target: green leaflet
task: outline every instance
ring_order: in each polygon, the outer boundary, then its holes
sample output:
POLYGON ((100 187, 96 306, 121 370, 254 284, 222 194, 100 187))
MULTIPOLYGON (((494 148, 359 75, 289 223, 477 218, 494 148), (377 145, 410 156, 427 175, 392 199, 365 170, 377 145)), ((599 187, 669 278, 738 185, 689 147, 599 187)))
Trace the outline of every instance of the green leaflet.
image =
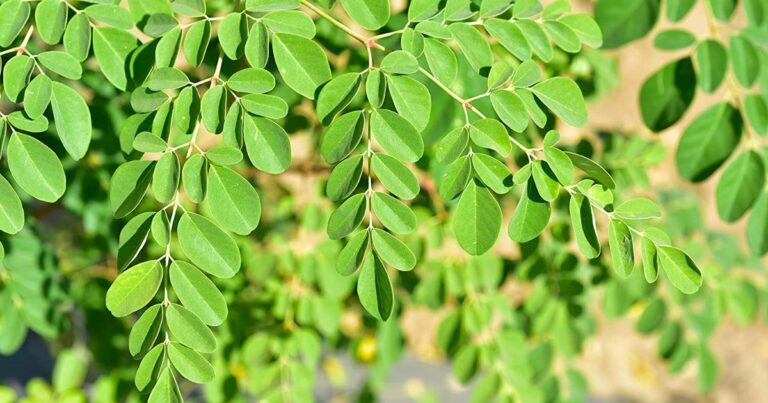
POLYGON ((205 197, 207 188, 207 178, 208 166, 206 158, 200 154, 196 154, 185 161, 182 170, 182 183, 187 196, 195 203, 201 203, 205 197))
POLYGON ((371 206, 374 212, 384 227, 397 234, 406 234, 415 230, 417 224, 417 220, 415 215, 411 209, 400 201, 393 197, 385 193, 379 192, 374 192, 371 198, 371 206))
POLYGON ((167 247, 171 240, 171 231, 169 218, 165 211, 162 210, 155 213, 151 221, 150 232, 154 241, 161 247, 167 247))
POLYGON ((669 246, 659 246, 657 249, 659 262, 661 267, 669 280, 677 289, 686 294, 691 294, 696 292, 701 286, 703 281, 703 277, 701 272, 694 262, 682 250, 669 246))
POLYGON ((747 242, 753 254, 758 255, 762 255, 768 252, 768 193, 763 192, 755 203, 747 223, 747 242))
POLYGON ((7 120, 11 127, 12 127, 23 132, 38 133, 43 133, 49 128, 49 120, 44 116, 40 116, 35 119, 31 119, 23 114, 21 111, 16 111, 7 116, 7 120))
POLYGON ((599 0, 594 8, 595 19, 604 35, 604 47, 609 49, 618 47, 645 36, 653 27, 658 19, 660 11, 660 0, 599 0))
POLYGON ((209 171, 207 189, 207 200, 210 204, 212 217, 224 228, 239 235, 248 235, 258 226, 261 215, 261 202, 258 194, 250 182, 231 169, 221 166, 213 165, 209 171))
POLYGON ((564 152, 571 160, 574 166, 578 168, 585 173, 591 178, 595 180, 610 189, 612 189, 616 187, 614 180, 606 170, 592 160, 579 154, 566 151, 564 152))
POLYGON ((404 162, 415 162, 421 158, 424 150, 424 145, 421 136, 415 127, 405 119, 396 113, 392 111, 384 109, 377 109, 372 112, 370 126, 371 133, 376 140, 387 153, 404 162))
POLYGON ((537 83, 541 80, 541 73, 538 64, 532 60, 526 60, 517 67, 514 72, 511 83, 516 87, 522 88, 525 87, 529 87, 537 83))
POLYGON ((637 323, 636 327, 637 331, 643 334, 649 334, 658 329, 664 322, 666 314, 666 306, 662 299, 654 298, 645 308, 637 323))
POLYGON ((400 41, 401 48, 412 55, 417 58, 423 54, 424 48, 424 43, 425 39, 423 35, 411 28, 405 28, 401 36, 401 43, 400 41))
POLYGON ((756 133, 763 135, 768 133, 768 99, 764 95, 752 94, 747 94, 744 99, 744 113, 745 113, 750 126, 756 133))
POLYGON ((164 152, 168 148, 168 144, 156 134, 149 132, 141 132, 133 138, 132 148, 144 152, 149 152, 153 153, 164 152))
POLYGON ((383 74, 379 68, 370 72, 369 73, 366 79, 366 97, 371 106, 378 108, 383 105, 387 91, 387 82, 384 73, 383 74))
POLYGON ((190 83, 190 81, 186 74, 180 70, 174 67, 161 67, 154 71, 149 78, 148 87, 153 91, 158 91, 181 88, 190 83))
POLYGON ((691 181, 697 182, 705 180, 728 158, 738 145, 741 137, 743 124, 739 111, 729 104, 723 102, 714 105, 704 111, 690 123, 681 136, 677 149, 675 158, 677 167, 680 175, 691 181))
POLYGON ((197 316, 206 324, 210 326, 217 326, 223 323, 227 316, 228 312, 228 308, 225 300, 222 294, 209 278, 194 266, 186 262, 177 260, 171 266, 169 272, 171 284, 177 296, 183 305, 197 316))
POLYGON ((151 392, 148 399, 148 403, 179 403, 183 401, 181 394, 171 368, 167 367, 163 369, 158 368, 157 382, 151 392))
POLYGON ((175 12, 185 16, 192 17, 203 17, 206 13, 206 5, 204 0, 177 0, 172 3, 171 7, 175 12))
POLYGON ((137 39, 131 34, 127 32, 116 28, 106 27, 97 27, 93 29, 93 50, 99 66, 106 79, 120 90, 125 90, 127 85, 127 78, 125 64, 130 53, 137 47, 138 43, 137 39))
POLYGON ((253 117, 245 117, 244 137, 247 153, 250 161, 257 168, 267 173, 276 174, 283 172, 289 167, 291 160, 291 148, 290 141, 287 134, 281 126, 268 119, 253 117))
POLYGON ((577 34, 569 26, 558 21, 545 21, 543 25, 545 29, 556 45, 563 50, 570 53, 575 53, 581 50, 581 41, 577 34))
POLYGON ((75 15, 70 19, 63 36, 63 43, 65 51, 74 57, 79 61, 83 61, 87 58, 90 51, 92 35, 91 28, 89 24, 88 18, 84 13, 75 15))
POLYGON ((670 21, 674 22, 678 22, 684 18, 690 11, 696 3, 696 0, 668 0, 666 3, 666 11, 667 17, 670 21))
POLYGON ((246 0, 246 9, 250 11, 262 12, 269 11, 298 8, 300 3, 299 0, 246 0))
POLYGON ((193 132, 200 112, 200 97, 197 87, 188 86, 181 90, 173 104, 172 122, 173 126, 183 133, 187 134, 193 132))
POLYGON ((525 243, 539 236, 546 227, 549 221, 551 213, 551 205, 541 198, 532 180, 529 179, 521 197, 510 221, 508 229, 508 235, 514 241, 520 243, 525 243))
POLYGON ((452 227, 457 240, 464 250, 473 255, 481 255, 490 249, 496 242, 502 223, 502 214, 498 203, 487 188, 478 185, 471 181, 460 198, 454 214, 452 227))
POLYGON ((557 198, 561 187, 557 180, 556 176, 550 167, 548 163, 538 160, 532 162, 532 177, 541 197, 546 201, 551 202, 557 198))
POLYGON ((582 42, 590 47, 597 48, 601 47, 603 43, 603 34, 599 26, 591 16, 584 14, 570 14, 558 18, 558 21, 566 25, 573 30, 581 41, 582 42))
POLYGON ((179 241, 181 248, 192 263, 201 269, 217 277, 224 278, 232 277, 240 268, 241 261, 239 249, 233 239, 212 222, 204 217, 193 213, 186 213, 180 219, 177 230, 179 241))
POLYGON ((169 152, 162 155, 155 165, 152 177, 152 191, 156 200, 161 203, 169 203, 174 197, 180 181, 180 164, 178 158, 175 153, 169 152))
POLYGON ((363 111, 354 111, 345 114, 334 120, 325 132, 321 140, 320 150, 322 155, 329 164, 335 164, 347 157, 359 144, 362 138, 365 120, 363 111))
POLYGON ((528 117, 525 106, 522 100, 516 92, 505 90, 496 90, 491 93, 491 102, 495 111, 501 120, 511 129, 516 132, 522 132, 527 128, 528 122, 528 117))
POLYGON ((209 328, 193 313, 181 305, 175 304, 171 304, 166 307, 165 316, 167 326, 174 340, 194 350, 206 353, 210 353, 215 351, 217 343, 215 337, 209 328))
POLYGON ((412 74, 417 72, 419 68, 418 62, 415 56, 403 50, 398 50, 387 54, 381 62, 380 67, 383 72, 390 74, 412 74))
POLYGON ((506 0, 487 0, 482 2, 479 10, 480 16, 485 18, 494 16, 502 13, 511 7, 510 2, 506 0))
POLYGON ((50 45, 57 44, 61 39, 67 23, 67 16, 68 12, 67 5, 63 2, 56 0, 42 0, 35 9, 35 26, 40 37, 44 42, 50 45))
MULTIPOLYGON (((24 92, 24 110, 29 117, 33 119, 39 118, 46 110, 51 100, 52 92, 52 80, 45 75, 39 74, 29 84, 24 92)), ((90 130, 90 125, 87 129, 90 130)))
POLYGON ((134 27, 131 18, 130 13, 124 8, 114 4, 95 4, 84 9, 84 13, 90 18, 96 21, 100 22, 125 30, 129 30, 134 27))
POLYGON ((79 160, 85 155, 89 146, 92 135, 91 120, 90 112, 87 105, 78 92, 68 86, 54 81, 52 85, 51 106, 58 135, 65 148, 72 158, 79 160))
POLYGON ((477 178, 486 186, 498 194, 505 194, 510 190, 513 184, 512 176, 508 167, 501 161, 495 158, 485 154, 474 154, 472 158, 472 166, 477 178))
POLYGON ((365 195, 361 193, 353 196, 348 199, 337 208, 331 215, 328 221, 327 230, 328 236, 332 239, 340 239, 351 233, 362 223, 366 210, 366 204, 365 195))
POLYGON ((221 22, 218 29, 218 39, 224 53, 229 59, 235 60, 243 55, 248 34, 248 22, 245 13, 233 13, 226 16, 221 22))
POLYGON ((725 77, 728 66, 728 57, 726 49, 719 41, 713 40, 704 40, 696 47, 695 54, 696 65, 698 70, 697 75, 699 86, 702 90, 709 93, 715 91, 720 85, 725 77))
POLYGON ((425 129, 429 122, 432 108, 430 93, 423 84, 409 77, 403 76, 387 76, 387 82, 390 95, 399 114, 407 120, 420 132, 425 129))
POLYGON ((277 11, 266 15, 262 20, 267 27, 273 32, 282 32, 297 35, 311 40, 315 35, 316 30, 314 22, 307 14, 300 11, 286 10, 288 11, 277 11))
POLYGON ((493 55, 490 46, 483 36, 479 33, 477 29, 470 25, 462 23, 458 23, 449 25, 449 30, 454 40, 456 40, 463 54, 468 60, 470 65, 475 72, 482 72, 490 68, 493 62, 493 55))
POLYGON ((712 13, 715 17, 717 19, 724 22, 728 21, 736 8, 737 0, 706 0, 709 4, 712 13))
POLYGON ((280 119, 286 116, 288 112, 288 105, 279 97, 271 95, 261 94, 249 94, 239 100, 243 108, 249 113, 256 116, 261 116, 272 119, 280 119))
POLYGON ((471 344, 467 344, 459 348, 453 360, 452 372, 456 379, 463 383, 467 383, 476 374, 480 367, 479 360, 479 352, 477 347, 471 344))
POLYGON ((212 163, 217 165, 226 166, 234 165, 243 160, 243 155, 241 151, 238 147, 232 146, 225 143, 221 143, 207 150, 205 154, 206 158, 212 163))
POLYGON ((232 90, 237 92, 252 93, 265 93, 271 91, 275 86, 275 78, 270 72, 261 68, 247 68, 238 71, 231 76, 226 82, 226 85, 232 90))
POLYGON ((623 278, 628 277, 632 272, 634 268, 634 257, 632 235, 628 226, 619 220, 611 219, 609 226, 609 246, 611 253, 611 261, 615 272, 623 278))
POLYGON ((554 56, 553 48, 547 35, 543 28, 536 22, 526 19, 521 19, 516 22, 517 27, 519 28, 526 40, 530 45, 533 52, 544 62, 549 62, 554 56))
POLYGON ((555 147, 545 146, 543 150, 546 162, 548 166, 554 174, 556 178, 561 184, 566 186, 572 184, 574 180, 574 164, 573 162, 566 153, 555 147))
POLYGON ((13 56, 7 63, 4 68, 3 74, 3 85, 4 95, 10 100, 14 102, 20 102, 23 92, 29 81, 34 63, 32 59, 25 54, 13 56))
POLYGON ((662 213, 660 207, 654 202, 645 198, 632 198, 618 205, 613 213, 619 217, 624 219, 641 220, 647 219, 660 218, 662 213))
POLYGON ((290 10, 279 11, 272 12, 263 17, 262 21, 267 28, 276 33, 285 33, 297 35, 311 40, 315 35, 316 29, 312 20, 305 12, 290 10))
POLYGON ((305 97, 311 99, 315 99, 315 90, 322 84, 331 79, 331 74, 327 59, 323 51, 315 42, 299 36, 291 34, 280 33, 273 36, 273 51, 278 69, 286 84, 295 91, 305 97))
POLYGON ((445 2, 445 7, 443 11, 443 15, 446 20, 451 21, 459 21, 466 20, 476 13, 470 9, 470 1, 466 0, 449 0, 445 2))
POLYGON ((184 39, 182 48, 186 59, 193 67, 199 66, 202 62, 209 44, 211 33, 211 23, 205 19, 194 23, 188 28, 184 39))
POLYGON ((448 167, 440 180, 438 190, 441 197, 446 200, 451 200, 453 199, 463 192, 472 176, 472 168, 470 156, 462 156, 451 163, 448 167))
POLYGON ((137 215, 128 221, 123 227, 120 232, 118 242, 118 254, 117 259, 118 269, 123 270, 129 266, 136 258, 148 239, 152 219, 154 214, 151 212, 146 212, 137 215))
POLYGON ((518 59, 523 61, 531 59, 532 51, 531 47, 520 28, 512 22, 505 20, 492 18, 485 21, 483 26, 487 30, 489 34, 518 59))
POLYGON ((753 150, 747 150, 734 159, 725 169, 718 182, 716 192, 717 209, 720 217, 729 222, 734 222, 744 215, 752 206, 760 195, 765 185, 765 165, 762 156, 753 150))
POLYGON ((23 190, 36 199, 51 203, 59 199, 64 193, 66 186, 66 179, 62 165, 55 153, 43 143, 33 137, 19 133, 14 133, 8 142, 7 155, 8 167, 15 181, 23 190))
POLYGON ((452 162, 461 156, 466 154, 466 150, 469 143, 469 133, 465 127, 457 127, 451 131, 438 142, 435 154, 436 160, 441 163, 450 163, 452 162))
POLYGON ((269 60, 269 46, 270 38, 264 24, 260 22, 256 22, 252 26, 245 44, 245 52, 246 58, 251 65, 252 66, 258 68, 264 68, 269 60))
POLYGON ((0 5, 0 47, 7 48, 18 36, 28 20, 30 13, 30 5, 28 2, 19 0, 9 0, 0 5))
POLYGON ((394 298, 392 286, 385 268, 381 261, 376 255, 372 253, 366 258, 359 276, 357 286, 357 292, 361 304, 367 312, 378 319, 386 321, 390 316, 392 312, 394 303, 394 298))
MULTIPOLYGON (((472 123, 469 132, 473 143, 481 147, 491 149, 497 152, 503 156, 507 156, 512 150, 512 144, 508 133, 506 129, 498 120, 492 119, 481 119, 472 123)), ((465 147, 456 147, 462 150, 465 147)), ((467 136, 462 133, 462 138, 467 136)))
POLYGON ((187 347, 175 342, 171 342, 167 347, 168 357, 174 368, 178 371, 180 375, 189 380, 196 383, 207 383, 214 379, 214 369, 201 354, 187 347))
POLYGON ((645 125, 655 132, 659 132, 671 126, 680 120, 691 104, 695 93, 696 81, 696 75, 693 68, 693 64, 690 58, 684 58, 668 64, 656 72, 643 83, 640 94, 640 108, 645 125))
POLYGON ((588 259, 593 259, 599 256, 601 248, 600 241, 598 237, 592 207, 588 199, 580 194, 572 194, 569 203, 569 209, 571 222, 575 235, 579 249, 588 259))
POLYGON ((668 235, 660 229, 653 227, 644 229, 644 236, 641 237, 641 254, 643 266, 644 276, 648 283, 652 283, 657 280, 659 271, 659 262, 657 250, 657 245, 669 245, 671 241, 668 235))
POLYGON ((686 48, 692 45, 697 41, 694 35, 686 30, 680 29, 669 29, 658 33, 654 39, 654 46, 659 49, 664 50, 678 50, 686 48))
POLYGON ((416 258, 407 246, 401 241, 386 231, 376 228, 374 228, 371 234, 373 249, 381 260, 387 264, 398 270, 405 271, 410 271, 416 266, 416 258))
POLYGON ((342 275, 348 276, 355 272, 360 266, 365 258, 367 251, 369 242, 368 241, 370 232, 367 228, 359 231, 350 237, 347 243, 337 256, 336 263, 336 271, 342 275))
POLYGON ((318 119, 325 125, 330 124, 336 114, 344 110, 356 94, 360 86, 360 74, 354 73, 347 73, 336 77, 323 86, 319 93, 316 104, 316 111, 318 119))
POLYGON ((399 198, 409 200, 415 198, 419 191, 419 185, 418 180, 414 174, 404 165, 396 159, 384 154, 373 154, 371 162, 371 170, 377 177, 384 187, 399 198))
POLYGON ((390 17, 390 4, 389 0, 340 0, 344 9, 354 21, 358 23, 365 29, 374 31, 380 28, 386 24, 390 17))
MULTIPOLYGON (((23 208, 20 200, 14 189, 2 175, 0 175, 0 231, 10 234, 14 234, 20 231, 23 227, 25 219, 23 208)), ((415 225, 415 216, 414 223, 415 225)))
POLYGON ((729 55, 734 75, 739 84, 745 88, 751 87, 755 82, 760 71, 760 61, 758 51, 750 41, 739 35, 730 37, 729 46, 729 55))
POLYGON ((159 261, 148 261, 136 265, 121 273, 108 289, 106 296, 106 306, 114 316, 119 317, 126 316, 140 309, 149 303, 158 291, 160 287, 163 277, 163 271, 159 261))
POLYGON ((202 120, 206 128, 212 133, 221 133, 224 128, 224 124, 226 116, 227 96, 224 86, 220 85, 216 85, 206 91, 202 98, 200 107, 202 120))
POLYGON ((426 38, 424 44, 424 55, 429 69, 438 81, 446 85, 451 85, 456 79, 458 72, 458 64, 456 55, 452 49, 440 41, 430 38, 426 38))
POLYGON ((129 351, 134 357, 142 355, 148 352, 153 347, 162 327, 163 319, 163 312, 160 304, 156 304, 145 310, 140 317, 134 324, 131 329, 129 336, 129 351))
POLYGON ((326 183, 326 194, 331 201, 338 202, 347 198, 357 187, 362 176, 364 159, 362 155, 358 155, 345 160, 334 167, 326 183))
POLYGON ((565 77, 555 77, 543 81, 533 86, 531 89, 538 99, 543 103, 559 117, 569 124, 576 127, 583 127, 586 123, 587 115, 585 103, 581 91, 575 82, 565 77))
POLYGON ((155 49, 155 63, 158 68, 172 67, 174 65, 180 49, 182 32, 181 28, 176 27, 165 33, 163 35, 159 40, 155 49))

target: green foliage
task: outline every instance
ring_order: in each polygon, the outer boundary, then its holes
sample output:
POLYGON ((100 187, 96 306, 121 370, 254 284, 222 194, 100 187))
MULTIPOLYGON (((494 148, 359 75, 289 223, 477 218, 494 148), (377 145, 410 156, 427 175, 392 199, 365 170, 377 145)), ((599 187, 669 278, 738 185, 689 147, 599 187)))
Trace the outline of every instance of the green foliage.
MULTIPOLYGON (((396 316, 415 305, 444 310, 437 341, 460 383, 475 383, 472 401, 583 400, 587 382, 570 361, 594 330, 589 299, 600 295, 610 318, 624 313, 633 303, 648 304, 637 326, 641 333, 661 332, 660 354, 679 368, 698 350, 702 389, 710 389, 718 370, 703 337, 692 340, 690 326, 665 315, 673 297, 692 312, 697 297, 710 305, 709 266, 696 266, 682 237, 660 223, 668 204, 631 196, 635 182, 647 182, 646 168, 658 162, 659 144, 618 135, 598 153, 561 137, 556 128, 587 126, 587 103, 611 87, 616 75, 610 62, 593 48, 621 46, 650 32, 660 14, 660 1, 599 1, 593 17, 572 12, 570 1, 506 0, 461 1, 413 0, 401 11, 384 0, 307 0, 67 2, 6 0, 0 4, 0 59, 3 101, 0 110, 0 232, 0 350, 4 354, 17 350, 30 328, 46 337, 67 340, 69 314, 80 308, 91 336, 60 353, 51 386, 35 383, 40 401, 86 399, 80 390, 91 362, 98 379, 90 389, 95 400, 146 399, 151 402, 181 401, 197 382, 208 400, 311 401, 315 369, 326 352, 349 348, 358 360, 372 367, 366 389, 372 393, 384 385, 387 371, 402 355, 404 337, 396 316), (60 245, 40 202, 63 209, 70 244, 60 245), (511 306, 502 286, 509 281, 529 283, 532 293, 511 306), (565 357, 563 371, 553 366, 557 356, 565 357)), ((763 254, 767 249, 763 152, 747 150, 730 162, 745 129, 765 133, 766 99, 756 92, 742 99, 718 103, 690 123, 675 157, 682 177, 702 181, 726 164, 717 189, 718 212, 731 222, 752 211, 748 226, 749 246, 763 254)), ((643 85, 640 108, 646 125, 658 132, 682 119, 697 89, 714 92, 729 73, 743 89, 762 82, 762 46, 750 30, 730 39, 726 50, 717 37, 703 41, 677 29, 656 36, 661 49, 690 48, 692 54, 661 69, 643 85)), ((756 290, 711 270, 723 283, 729 308, 742 324, 750 322, 757 311, 756 290)), ((668 1, 667 16, 680 20, 691 6, 687 1, 668 1)), ((734 9, 718 3, 713 16, 727 20, 734 9)))

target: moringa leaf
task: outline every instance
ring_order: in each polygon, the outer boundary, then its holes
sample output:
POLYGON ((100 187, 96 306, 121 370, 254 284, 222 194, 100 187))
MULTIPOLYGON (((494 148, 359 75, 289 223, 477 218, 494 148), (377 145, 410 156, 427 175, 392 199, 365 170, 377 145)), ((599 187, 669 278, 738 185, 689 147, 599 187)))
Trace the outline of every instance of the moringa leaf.
POLYGON ((150 302, 158 291, 162 282, 163 276, 163 271, 159 261, 154 260, 137 264, 119 275, 109 288, 106 295, 106 306, 113 315, 117 317, 124 317, 142 308, 150 302))
POLYGON ((10 172, 19 187, 36 199, 50 203, 57 201, 64 193, 66 186, 66 179, 62 165, 55 153, 43 143, 33 137, 17 132, 10 137, 7 149, 7 159, 10 172))
POLYGON ((498 203, 486 187, 476 185, 475 181, 470 182, 459 200, 454 215, 452 227, 457 240, 463 249, 473 256, 481 255, 490 249, 496 242, 502 223, 502 213, 498 203))
POLYGON ((306 98, 315 99, 315 91, 322 84, 331 79, 331 74, 327 58, 322 50, 315 42, 297 35, 283 33, 273 34, 273 52, 278 69, 286 84, 292 89, 306 98))
POLYGON ((205 217, 192 213, 186 213, 180 219, 177 230, 180 245, 185 254, 194 265, 214 276, 222 278, 229 278, 235 275, 240 268, 241 261, 239 249, 233 239, 216 225, 205 217))

